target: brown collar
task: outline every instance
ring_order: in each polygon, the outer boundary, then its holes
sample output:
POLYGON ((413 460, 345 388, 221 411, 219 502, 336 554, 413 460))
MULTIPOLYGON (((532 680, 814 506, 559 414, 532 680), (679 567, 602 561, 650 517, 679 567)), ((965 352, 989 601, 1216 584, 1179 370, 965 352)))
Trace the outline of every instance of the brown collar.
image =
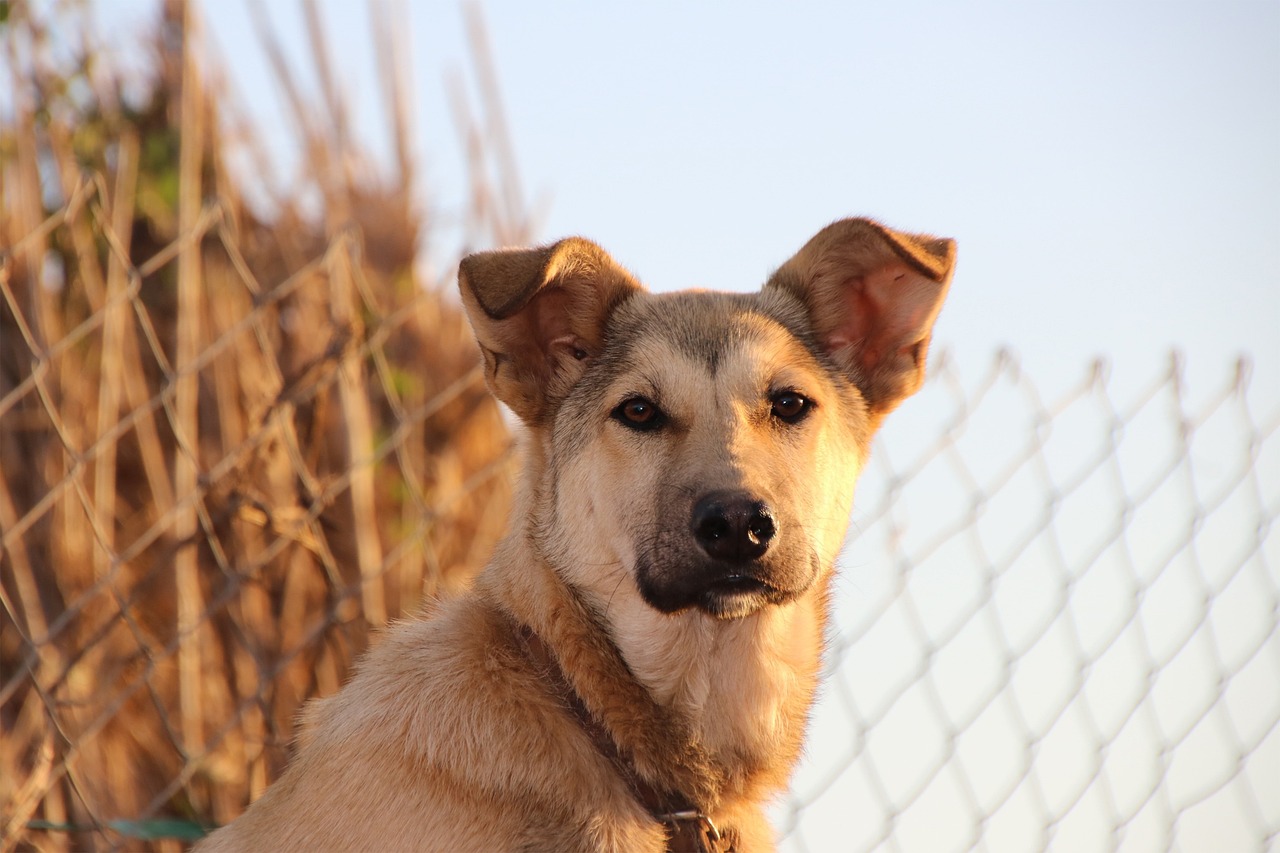
POLYGON ((730 833, 722 830, 685 795, 677 791, 660 790, 640 775, 633 761, 623 753, 608 731, 587 708, 581 697, 569 682, 553 652, 535 631, 522 623, 517 630, 517 636, 527 655, 555 692, 565 703, 579 725, 588 736, 598 751, 611 763, 646 810, 669 830, 666 847, 667 853, 736 853, 730 833))

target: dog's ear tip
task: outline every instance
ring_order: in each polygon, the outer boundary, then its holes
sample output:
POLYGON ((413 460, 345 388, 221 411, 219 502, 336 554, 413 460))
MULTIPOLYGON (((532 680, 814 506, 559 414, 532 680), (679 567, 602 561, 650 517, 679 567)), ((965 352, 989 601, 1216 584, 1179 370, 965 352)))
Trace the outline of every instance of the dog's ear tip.
POLYGON ((459 283, 462 284, 464 280, 472 284, 490 256, 495 254, 491 251, 468 251, 463 254, 458 263, 458 275, 459 283))
POLYGON ((908 233, 890 227, 876 219, 862 215, 836 220, 816 235, 846 240, 870 237, 877 238, 890 246, 897 255, 927 277, 941 283, 947 280, 955 266, 957 244, 954 239, 925 234, 908 233))
POLYGON ((546 247, 546 274, 548 278, 575 271, 580 271, 592 275, 608 270, 616 272, 625 272, 605 249, 595 242, 585 237, 574 235, 562 239, 546 247))
POLYGON ((915 234, 902 232, 883 226, 878 226, 879 232, 899 257, 927 278, 943 284, 948 281, 954 269, 957 248, 955 239, 938 237, 930 234, 915 234))
POLYGON ((951 238, 943 238, 926 235, 917 235, 915 242, 921 251, 915 259, 920 262, 921 271, 937 282, 945 282, 950 276, 955 266, 957 251, 957 241, 951 238))
POLYGON ((474 262, 474 254, 465 254, 459 261, 457 271, 457 280, 460 287, 471 278, 471 273, 474 262))
POLYGON ((598 251, 603 251, 602 247, 594 241, 580 235, 568 235, 552 245, 558 251, 581 250, 598 251))

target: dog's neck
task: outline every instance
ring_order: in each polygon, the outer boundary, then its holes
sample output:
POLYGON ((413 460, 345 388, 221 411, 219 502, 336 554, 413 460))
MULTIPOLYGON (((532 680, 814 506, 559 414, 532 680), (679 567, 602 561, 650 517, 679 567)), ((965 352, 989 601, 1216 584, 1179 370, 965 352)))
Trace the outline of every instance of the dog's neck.
POLYGON ((676 786, 709 809, 730 801, 755 801, 784 787, 799 752, 818 674, 826 607, 826 582, 787 605, 770 607, 739 620, 718 620, 694 610, 665 615, 646 605, 639 596, 611 596, 602 601, 599 593, 574 587, 543 560, 526 549, 526 539, 516 534, 504 542, 490 568, 479 581, 512 617, 539 633, 562 660, 566 674, 590 711, 601 716, 643 773, 676 786))
POLYGON ((798 737, 815 688, 825 621, 825 596, 817 589, 785 605, 771 606, 741 619, 719 620, 693 609, 674 614, 660 614, 635 596, 610 619, 615 641, 630 670, 660 705, 669 707, 690 721, 704 746, 715 756, 737 753, 772 755, 798 745, 798 737))

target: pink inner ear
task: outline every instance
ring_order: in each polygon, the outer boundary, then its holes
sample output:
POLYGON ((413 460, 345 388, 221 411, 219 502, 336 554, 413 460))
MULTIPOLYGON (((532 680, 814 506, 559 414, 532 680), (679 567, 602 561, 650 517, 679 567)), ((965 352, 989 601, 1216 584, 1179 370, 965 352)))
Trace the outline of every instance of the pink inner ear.
POLYGON ((828 348, 833 352, 850 346, 859 365, 872 372, 886 359, 912 352, 928 335, 941 303, 942 287, 902 263, 895 262, 858 277, 847 280, 841 286, 843 301, 841 315, 833 319, 834 326, 826 336, 828 348))

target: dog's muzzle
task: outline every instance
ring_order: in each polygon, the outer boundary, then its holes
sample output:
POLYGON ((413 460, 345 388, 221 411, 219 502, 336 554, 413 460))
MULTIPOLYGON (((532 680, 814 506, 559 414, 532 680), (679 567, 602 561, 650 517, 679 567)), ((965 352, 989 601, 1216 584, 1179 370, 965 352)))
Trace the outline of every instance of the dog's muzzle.
POLYGON ((651 606, 669 613, 693 607, 719 618, 740 618, 769 605, 783 603, 804 591, 814 576, 805 554, 781 550, 781 524, 768 502, 744 490, 717 490, 706 493, 692 503, 684 530, 678 526, 655 537, 652 546, 641 551, 637 563, 637 580, 642 594, 651 606))

